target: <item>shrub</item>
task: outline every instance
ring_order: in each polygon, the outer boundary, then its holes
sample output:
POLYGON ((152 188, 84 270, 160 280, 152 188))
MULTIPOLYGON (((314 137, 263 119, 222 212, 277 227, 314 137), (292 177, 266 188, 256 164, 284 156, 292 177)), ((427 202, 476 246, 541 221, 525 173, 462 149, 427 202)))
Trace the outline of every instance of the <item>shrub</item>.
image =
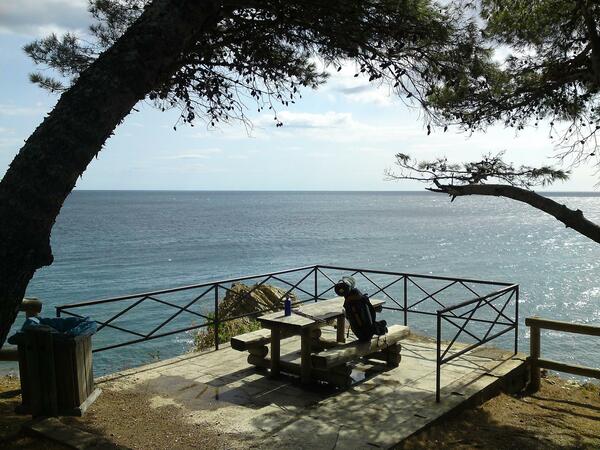
MULTIPOLYGON (((229 342, 230 338, 238 335, 257 330, 261 328, 260 323, 254 319, 245 317, 219 323, 219 331, 218 335, 219 343, 225 343, 229 342)), ((215 325, 210 325, 194 333, 193 340, 193 346, 191 351, 201 351, 214 348, 215 342, 215 325)), ((208 316, 211 320, 215 317, 211 312, 208 316)))

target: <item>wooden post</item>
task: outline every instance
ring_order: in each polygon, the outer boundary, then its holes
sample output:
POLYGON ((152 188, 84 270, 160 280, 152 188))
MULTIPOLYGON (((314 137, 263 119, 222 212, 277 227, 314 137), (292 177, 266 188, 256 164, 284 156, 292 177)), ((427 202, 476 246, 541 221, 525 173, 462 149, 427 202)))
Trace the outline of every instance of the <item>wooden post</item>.
POLYGON ((345 317, 346 316, 342 315, 337 317, 337 342, 342 343, 346 342, 345 341, 345 317))
POLYGON ((595 368, 568 364, 541 358, 541 329, 553 330, 570 333, 582 334, 592 336, 600 336, 600 326, 584 324, 578 324, 560 321, 544 319, 536 317, 532 317, 525 320, 525 325, 530 327, 530 356, 528 359, 530 366, 530 382, 528 388, 531 392, 535 392, 540 389, 541 379, 541 368, 564 372, 582 376, 600 378, 600 368, 595 368))
POLYGON ((305 384, 310 382, 311 366, 311 328, 303 328, 301 334, 301 369, 300 373, 301 383, 305 384))
POLYGON ((275 377, 279 375, 280 371, 280 343, 281 335, 279 327, 276 325, 272 327, 271 332, 271 376, 275 377))
POLYGON ((541 350, 540 339, 540 327, 532 324, 530 327, 530 362, 531 378, 529 388, 532 392, 536 392, 540 389, 541 377, 540 367, 538 361, 540 357, 541 350))

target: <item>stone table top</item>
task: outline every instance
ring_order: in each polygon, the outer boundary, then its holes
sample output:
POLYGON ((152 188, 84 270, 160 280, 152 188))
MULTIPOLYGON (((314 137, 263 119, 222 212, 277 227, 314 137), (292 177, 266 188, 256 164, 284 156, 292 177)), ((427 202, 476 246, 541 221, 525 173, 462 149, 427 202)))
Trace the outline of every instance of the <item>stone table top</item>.
MULTIPOLYGON (((257 319, 264 328, 271 328, 275 326, 295 328, 304 328, 313 326, 319 322, 339 317, 344 314, 343 304, 344 302, 344 297, 336 297, 332 299, 320 301, 313 303, 304 304, 297 308, 293 308, 291 316, 285 316, 283 311, 278 311, 261 316, 257 319), (314 319, 295 313, 295 311, 314 317, 314 319)), ((371 304, 377 309, 386 302, 384 300, 374 299, 370 299, 371 304)))

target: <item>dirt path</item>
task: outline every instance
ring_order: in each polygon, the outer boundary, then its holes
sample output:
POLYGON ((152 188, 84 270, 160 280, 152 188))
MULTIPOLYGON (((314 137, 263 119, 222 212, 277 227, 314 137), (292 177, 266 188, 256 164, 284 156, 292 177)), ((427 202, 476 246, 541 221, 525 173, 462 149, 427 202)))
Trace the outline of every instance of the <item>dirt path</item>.
MULTIPOLYGON (((465 411, 457 417, 444 420, 431 428, 408 439, 398 449, 558 449, 571 448, 600 449, 600 387, 596 385, 579 386, 557 377, 543 379, 541 391, 531 396, 517 397, 500 394, 479 407, 465 411)), ((244 448, 244 442, 227 442, 217 428, 210 429, 191 422, 177 406, 167 404, 159 406, 153 405, 148 395, 143 390, 115 391, 103 384, 103 393, 89 410, 84 418, 62 418, 63 423, 103 436, 115 444, 113 448, 148 449, 207 449, 244 448)), ((0 449, 39 449, 62 450, 66 447, 42 439, 27 436, 20 428, 30 417, 14 414, 14 407, 20 403, 19 384, 17 379, 3 376, 0 380, 0 449)))
POLYGON ((154 405, 148 395, 143 390, 114 391, 102 386, 103 391, 101 395, 91 407, 83 418, 63 418, 63 422, 90 432, 104 436, 122 448, 135 449, 183 449, 229 449, 235 447, 223 439, 220 432, 192 422, 185 417, 182 409, 172 404, 154 405))
MULTIPOLYGON (((83 418, 67 417, 60 418, 63 423, 105 437, 114 444, 108 446, 104 443, 98 448, 131 449, 227 449, 238 447, 237 443, 229 443, 222 439, 219 430, 212 431, 186 420, 180 408, 169 404, 152 408, 150 397, 141 390, 115 391, 103 384, 103 392, 83 418)), ((14 412, 15 408, 21 401, 19 380, 13 376, 0 377, 0 449, 61 450, 71 448, 36 436, 32 436, 22 430, 22 426, 31 420, 30 416, 19 415, 14 412)))

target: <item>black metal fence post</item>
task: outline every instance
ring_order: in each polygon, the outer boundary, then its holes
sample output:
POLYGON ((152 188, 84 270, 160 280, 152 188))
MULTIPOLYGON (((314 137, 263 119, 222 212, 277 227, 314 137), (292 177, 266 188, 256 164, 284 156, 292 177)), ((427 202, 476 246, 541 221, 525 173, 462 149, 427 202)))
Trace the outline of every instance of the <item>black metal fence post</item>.
POLYGON ((61 308, 59 307, 55 307, 56 311, 56 317, 59 318, 61 317, 61 308))
POLYGON ((514 288, 516 289, 515 310, 515 330, 514 347, 514 351, 516 355, 518 352, 518 339, 519 317, 519 285, 518 285, 514 288))
POLYGON ((318 265, 315 265, 313 271, 314 269, 314 301, 317 302, 318 300, 318 265))
POLYGON ((437 311, 437 338, 436 361, 436 402, 439 403, 440 401, 441 379, 441 318, 441 311, 437 311))
POLYGON ((217 283, 214 288, 215 289, 214 302, 214 323, 215 345, 215 350, 219 350, 219 313, 218 304, 219 286, 217 283))
POLYGON ((407 288, 407 277, 405 274, 403 277, 403 297, 404 321, 404 325, 406 326, 408 322, 408 309, 407 288))

